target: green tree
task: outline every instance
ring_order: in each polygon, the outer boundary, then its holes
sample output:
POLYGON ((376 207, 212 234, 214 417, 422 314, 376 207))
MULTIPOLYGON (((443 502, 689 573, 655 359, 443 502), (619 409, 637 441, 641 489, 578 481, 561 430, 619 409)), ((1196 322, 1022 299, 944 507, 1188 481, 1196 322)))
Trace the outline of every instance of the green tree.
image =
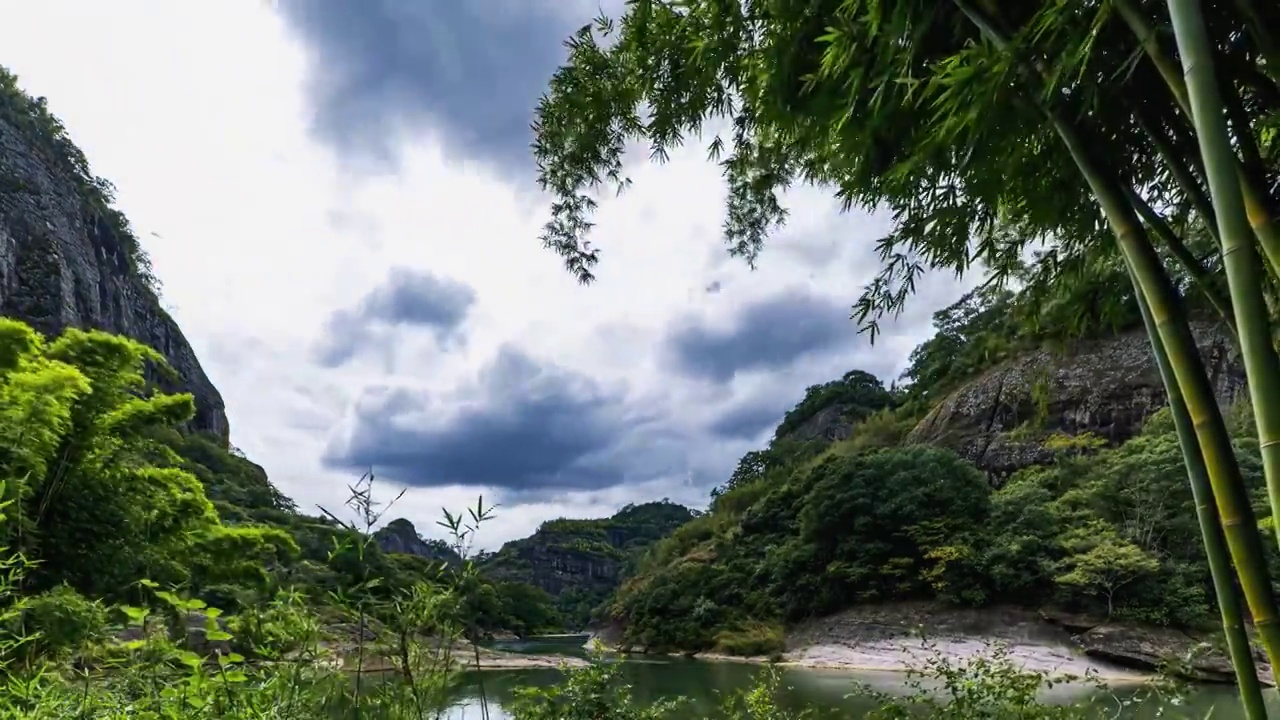
MULTIPOLYGON (((556 196, 543 239, 582 281, 590 281, 599 251, 582 241, 596 200, 588 192, 604 182, 625 188, 622 157, 627 142, 640 139, 658 159, 710 120, 729 119, 729 138, 711 139, 730 186, 725 233, 731 252, 754 262, 768 233, 786 218, 778 192, 796 179, 832 186, 846 206, 879 207, 892 215, 896 225, 879 247, 884 266, 859 300, 858 313, 874 339, 879 315, 900 309, 926 267, 963 271, 982 264, 999 280, 1014 274, 1030 241, 1051 241, 1037 265, 1055 276, 1063 263, 1089 266, 1117 256, 1147 308, 1148 332, 1168 359, 1167 390, 1185 403, 1194 433, 1185 433, 1186 456, 1202 458, 1229 549, 1268 656, 1280 662, 1280 622, 1254 514, 1202 361, 1188 326, 1182 286, 1167 270, 1165 253, 1240 328, 1256 404, 1271 405, 1280 371, 1258 315, 1266 289, 1249 261, 1255 241, 1274 246, 1269 190, 1276 170, 1261 159, 1274 149, 1274 132, 1264 132, 1276 112, 1274 75, 1269 74, 1268 28, 1253 4, 1215 4, 1215 23, 1207 27, 1192 5, 1184 3, 1177 34, 1187 70, 1201 69, 1191 91, 1197 113, 1180 96, 1150 38, 1112 16, 1112 3, 923 2, 916 0, 886 3, 851 0, 785 5, 750 1, 633 2, 617 24, 604 19, 571 38, 569 62, 554 76, 538 111, 536 152, 542 185, 556 196), (1192 227, 1207 228, 1221 246, 1215 260, 1204 265, 1189 248, 1192 227), (1247 207, 1254 237, 1244 237, 1242 202, 1222 197, 1235 164, 1247 207), (1228 77, 1226 96, 1214 96, 1209 67, 1228 77), (1214 272, 1227 268, 1231 302, 1222 297, 1214 272), (1211 223, 1203 199, 1211 195, 1219 217, 1211 223), (1235 153, 1221 116, 1230 113, 1235 153)), ((1271 435, 1277 426, 1270 409, 1260 414, 1258 432, 1272 463, 1280 457, 1271 435)), ((1141 20, 1164 25, 1157 8, 1131 3, 1141 20)))
POLYGON ((1095 593, 1105 598, 1108 616, 1113 615, 1115 594, 1124 587, 1159 570, 1159 562, 1136 544, 1124 540, 1112 529, 1101 523, 1093 523, 1072 531, 1063 541, 1069 555, 1061 561, 1061 572, 1055 580, 1062 585, 1077 586, 1090 593, 1095 593))
POLYGON ((197 477, 179 467, 181 460, 155 438, 155 431, 180 425, 195 414, 191 396, 155 393, 144 376, 148 362, 164 371, 163 357, 135 341, 101 332, 70 329, 51 343, 17 321, 0 318, 0 438, 0 475, 14 504, 4 543, 39 562, 28 580, 34 588, 52 588, 64 583, 90 597, 125 598, 136 581, 143 577, 166 583, 207 583, 252 577, 261 580, 266 557, 286 559, 298 550, 290 537, 278 530, 222 526, 197 477))

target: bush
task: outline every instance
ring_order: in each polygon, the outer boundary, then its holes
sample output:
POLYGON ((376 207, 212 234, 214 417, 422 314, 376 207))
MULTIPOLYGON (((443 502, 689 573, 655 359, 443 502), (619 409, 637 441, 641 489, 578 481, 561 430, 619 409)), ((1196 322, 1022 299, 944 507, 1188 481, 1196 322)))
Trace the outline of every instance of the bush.
POLYGON ((648 706, 633 701, 629 685, 619 682, 616 665, 594 664, 585 668, 570 670, 563 683, 547 688, 519 688, 511 716, 517 720, 655 720, 672 717, 682 703, 674 701, 664 701, 648 706))
POLYGON ((725 654, 744 657, 758 657, 763 656, 774 657, 786 650, 785 632, 780 624, 751 621, 743 624, 738 629, 723 631, 716 636, 715 651, 725 654))
POLYGON ((19 661, 31 660, 37 657, 58 660, 72 656, 105 637, 107 622, 106 610, 100 603, 86 598, 67 585, 60 585, 53 590, 21 599, 6 631, 13 638, 26 638, 25 642, 18 646, 19 661))

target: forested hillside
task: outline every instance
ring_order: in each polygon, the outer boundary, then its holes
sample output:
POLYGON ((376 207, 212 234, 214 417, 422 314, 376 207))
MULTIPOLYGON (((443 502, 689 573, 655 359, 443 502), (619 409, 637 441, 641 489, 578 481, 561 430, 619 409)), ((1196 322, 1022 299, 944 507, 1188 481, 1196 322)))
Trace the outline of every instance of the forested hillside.
MULTIPOLYGON (((314 603, 328 604, 332 597, 377 577, 386 596, 440 576, 447 564, 401 553, 386 553, 363 539, 370 517, 343 511, 329 518, 303 515, 271 485, 262 469, 215 439, 177 430, 194 413, 190 395, 145 394, 144 363, 164 360, 135 341, 94 331, 71 330, 50 341, 20 323, 0 317, 0 397, 4 398, 0 427, 8 516, 0 546, 21 554, 31 566, 25 575, 24 592, 80 593, 91 599, 137 602, 140 577, 167 586, 180 586, 193 597, 230 613, 260 603, 286 589, 301 591, 314 603)), ((560 625, 547 597, 517 583, 502 582, 477 595, 480 630, 530 631, 560 625)))
POLYGON ((602 519, 560 519, 543 523, 531 537, 505 543, 496 553, 483 559, 480 566, 486 575, 499 579, 530 584, 550 594, 566 629, 579 630, 586 627, 594 610, 617 588, 623 575, 642 551, 698 514, 683 506, 664 500, 625 507, 611 517, 602 519))
MULTIPOLYGON (((714 490, 712 508, 651 548, 611 602, 610 618, 623 627, 623 644, 652 649, 762 654, 781 650, 785 625, 862 604, 929 599, 957 606, 1004 604, 1062 609, 1100 617, 1182 627, 1200 627, 1214 620, 1212 589, 1174 427, 1160 397, 1148 397, 1158 378, 1147 354, 1141 382, 1133 381, 1133 397, 1115 396, 1108 387, 1083 400, 1100 428, 1114 429, 1108 418, 1137 407, 1136 436, 1104 437, 1078 422, 1082 408, 1055 404, 1054 388, 1078 372, 1097 372, 1079 348, 1121 342, 1135 318, 1100 304, 1090 322, 1065 323, 1031 293, 982 289, 935 314, 936 334, 913 352, 903 385, 889 389, 866 373, 852 371, 839 380, 813 387, 781 423, 769 447, 744 456, 729 481, 714 490), (946 398, 965 393, 1028 352, 1044 352, 1044 381, 1019 395, 1009 386, 996 404, 1011 418, 1005 430, 1038 451, 1011 474, 989 474, 945 447, 917 442, 913 430, 946 398), (823 415, 825 431, 796 432, 823 415)), ((1238 453, 1260 517, 1267 515, 1258 448, 1246 402, 1230 414, 1238 453)))

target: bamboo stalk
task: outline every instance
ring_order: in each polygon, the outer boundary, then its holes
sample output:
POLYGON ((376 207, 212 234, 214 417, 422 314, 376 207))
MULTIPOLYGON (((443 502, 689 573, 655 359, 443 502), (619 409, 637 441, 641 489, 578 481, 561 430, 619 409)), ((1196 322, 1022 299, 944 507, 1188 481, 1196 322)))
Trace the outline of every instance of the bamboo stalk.
POLYGON ((1177 380, 1140 286, 1131 272, 1138 305, 1152 345, 1152 351, 1164 385, 1167 389, 1171 415, 1182 453, 1223 628, 1245 715, 1250 720, 1266 720, 1267 713, 1247 632, 1243 619, 1240 598, 1212 492, 1204 460, 1186 404, 1178 388, 1177 380))
MULTIPOLYGON (((1125 194, 1091 154, 1079 128, 1061 112, 1042 103, 1037 103, 1067 148, 1092 191, 1114 233, 1119 247, 1145 298, 1155 327, 1168 355, 1194 427, 1206 465, 1227 544, 1264 649, 1272 666, 1280 668, 1280 619, 1257 523, 1226 427, 1179 299, 1125 194)), ((951 0, 997 47, 1006 48, 1008 44, 1001 33, 965 0, 951 0)))
POLYGON ((1139 125, 1152 143, 1161 158, 1197 213, 1202 219, 1215 244, 1220 248, 1221 242, 1217 232, 1216 219, 1211 202, 1202 185, 1201 178, 1184 159, 1179 153, 1172 138, 1165 134, 1155 121, 1145 115, 1140 108, 1135 108, 1135 116, 1139 125))
MULTIPOLYGON (((1184 68, 1201 150, 1223 244, 1223 258, 1236 318, 1258 433, 1268 493, 1273 517, 1280 518, 1280 401, 1280 361, 1272 342, 1269 316, 1263 294, 1264 277, 1254 245, 1239 184, 1233 175, 1237 165, 1214 71, 1208 37, 1204 28, 1199 0, 1167 0, 1184 68)), ((1280 524, 1276 524, 1277 542, 1280 543, 1280 524)))
MULTIPOLYGON (((1177 70, 1176 62, 1163 47, 1156 32, 1140 9, 1134 5, 1132 0, 1111 0, 1114 6, 1139 42, 1145 53, 1165 81, 1177 105, 1194 124, 1195 120, 1186 80, 1177 70)), ((1234 152, 1231 153, 1235 161, 1235 171, 1250 225, 1274 271, 1280 274, 1280 229, 1271 213, 1266 200, 1267 194, 1257 187, 1245 172, 1234 152)), ((1211 61, 1211 55, 1205 54, 1205 62, 1211 61)))
POLYGON ((1164 219, 1140 196, 1131 188, 1125 188, 1131 203, 1154 234, 1162 240, 1169 249, 1174 258, 1185 270, 1234 334, 1235 328, 1232 305, 1228 298, 1223 297, 1213 275, 1206 269, 1164 219))

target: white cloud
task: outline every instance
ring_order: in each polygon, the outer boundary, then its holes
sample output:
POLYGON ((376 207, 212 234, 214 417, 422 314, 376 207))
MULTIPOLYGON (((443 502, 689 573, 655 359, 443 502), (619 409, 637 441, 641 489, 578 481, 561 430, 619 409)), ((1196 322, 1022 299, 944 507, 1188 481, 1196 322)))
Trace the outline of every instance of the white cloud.
MULTIPOLYGON (((120 206, 133 221, 164 284, 164 297, 226 401, 234 443, 267 469, 274 482, 304 508, 340 505, 351 477, 322 467, 320 454, 368 386, 410 384, 442 391, 471 379, 502 343, 514 343, 532 354, 607 381, 624 382, 636 393, 666 393, 693 401, 705 400, 708 390, 677 386, 658 363, 657 338, 672 317, 692 312, 722 319, 747 300, 803 283, 852 300, 873 268, 838 262, 816 268, 811 259, 816 243, 868 244, 886 229, 884 223, 856 215, 836 219, 834 202, 812 190, 794 192, 791 227, 765 250, 758 272, 725 258, 718 240, 724 193, 718 172, 695 146, 664 166, 636 165, 629 194, 603 203, 595 242, 604 249, 596 286, 581 288, 536 238, 546 210, 540 197, 479 163, 448 162, 430 133, 403 138, 403 172, 373 179, 352 173, 308 134, 305 52, 267 2, 256 0, 190 3, 155 0, 43 0, 9 6, 0 33, 5 62, 32 94, 44 95, 99 173, 117 184, 120 206), (354 304, 395 267, 411 267, 463 280, 478 292, 466 344, 447 356, 408 342, 395 350, 395 364, 364 360, 330 370, 316 366, 309 353, 333 311, 354 304), (703 290, 715 281, 724 289, 712 295, 703 290)), ((483 538, 486 546, 527 534, 541 521, 559 515, 600 516, 631 500, 655 499, 683 481, 675 477, 666 485, 570 494, 504 511, 483 538)), ((397 512, 430 534, 441 505, 457 508, 475 500, 476 488, 410 489, 397 512)), ((805 384, 847 371, 847 358, 828 359, 776 378, 741 381, 743 391, 790 381, 798 398, 805 384)), ((919 337, 888 339, 874 351, 903 357, 919 337)), ((708 448, 707 457, 733 456, 747 447, 708 448)))

